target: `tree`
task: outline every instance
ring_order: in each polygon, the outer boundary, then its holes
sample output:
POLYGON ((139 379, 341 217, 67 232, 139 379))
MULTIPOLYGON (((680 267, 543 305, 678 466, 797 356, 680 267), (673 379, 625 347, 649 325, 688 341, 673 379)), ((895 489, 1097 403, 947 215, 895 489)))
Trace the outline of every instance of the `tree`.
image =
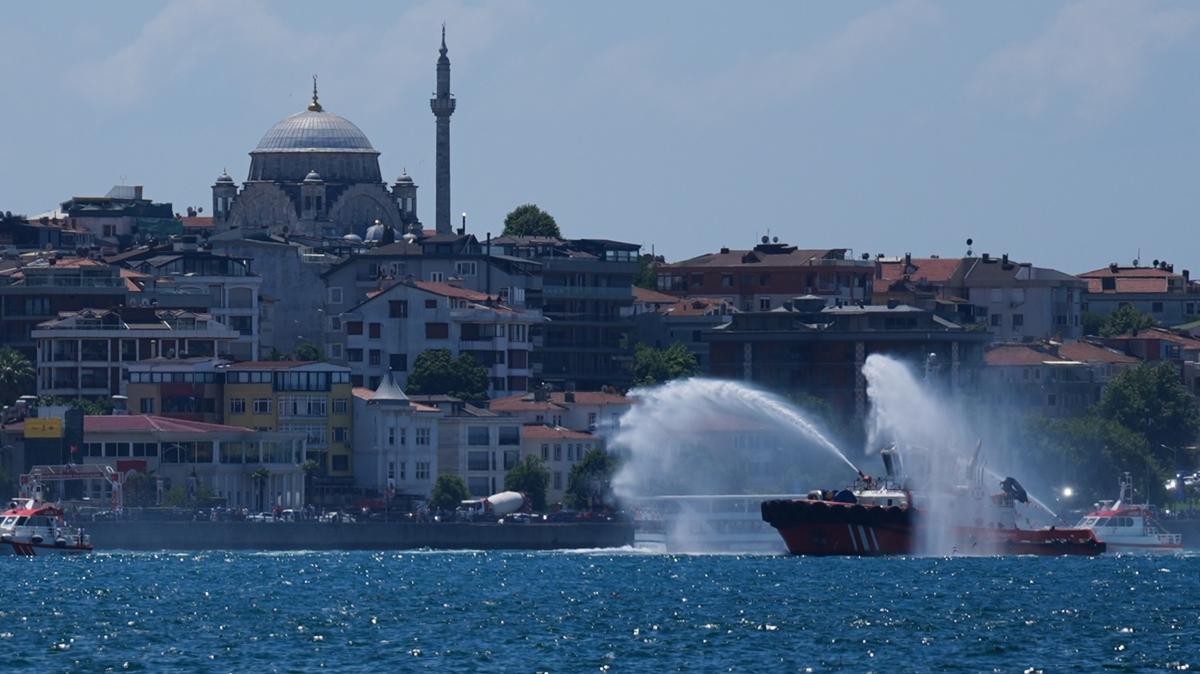
POLYGON ((1124 472, 1131 472, 1137 484, 1151 484, 1152 498, 1160 496, 1164 476, 1161 465, 1156 459, 1149 443, 1144 437, 1111 419, 1093 415, 1088 417, 1060 419, 1034 419, 1023 435, 1020 445, 1026 448, 1029 474, 1042 476, 1043 481, 1053 485, 1070 485, 1075 489, 1082 503, 1104 498, 1111 498, 1118 478, 1124 472))
POLYGON ((1166 362, 1156 365, 1144 364, 1121 373, 1108 384, 1097 407, 1097 415, 1103 419, 1111 420, 1145 437, 1160 462, 1174 466, 1177 451, 1193 443, 1200 429, 1200 413, 1196 399, 1184 386, 1174 365, 1166 362))
POLYGON ((305 500, 307 504, 312 502, 311 496, 313 477, 321 471, 321 464, 316 461, 311 459, 307 459, 301 465, 304 478, 305 492, 305 500))
POLYGON ((300 343, 297 347, 295 353, 297 360, 304 361, 317 361, 322 360, 321 352, 319 348, 310 342, 305 341, 300 343))
POLYGON ((546 507, 546 494, 551 478, 550 472, 541 459, 530 454, 512 468, 505 476, 505 489, 522 493, 530 499, 534 511, 544 511, 546 507))
POLYGON ((569 474, 566 491, 567 504, 578 509, 593 509, 607 503, 611 496, 611 479, 617 467, 616 458, 601 448, 593 448, 586 453, 582 459, 573 466, 569 474))
POLYGON ((699 365, 694 355, 680 342, 674 342, 665 350, 655 349, 644 344, 638 344, 635 349, 633 369, 635 386, 650 386, 665 383, 672 380, 696 375, 699 370, 699 365))
POLYGON ((1081 318, 1081 322, 1083 334, 1089 336, 1099 336, 1107 320, 1105 316, 1091 312, 1084 312, 1081 318))
POLYGON ((1121 306, 1107 317, 1099 330, 1100 335, 1104 337, 1111 337, 1119 335, 1134 333, 1154 326, 1155 322, 1152 316, 1142 313, 1128 303, 1121 306))
POLYGON ((460 476, 452 474, 444 474, 437 477, 429 498, 429 507, 434 511, 453 510, 459 506, 461 502, 469 497, 469 491, 464 481, 460 476))
POLYGON ((31 394, 36 378, 36 373, 31 363, 22 353, 11 348, 5 347, 0 350, 0 405, 12 405, 21 395, 31 394))
POLYGON ((534 204, 526 203, 515 208, 505 218, 505 228, 503 232, 504 236, 523 236, 562 237, 559 228, 554 218, 534 204))
POLYGON ((414 362, 406 387, 406 393, 413 395, 449 395, 465 400, 481 400, 487 398, 488 380, 487 370, 477 363, 470 354, 464 353, 455 358, 448 349, 431 349, 420 353, 414 362))
POLYGON ((661 256, 655 256, 648 254, 643 254, 638 257, 639 265, 639 269, 634 279, 634 286, 646 289, 653 290, 657 289, 657 279, 656 266, 665 262, 665 259, 661 256))
POLYGON ((257 487, 258 491, 258 504, 257 511, 264 512, 266 503, 265 492, 266 484, 270 476, 269 470, 264 467, 259 467, 249 475, 257 487))

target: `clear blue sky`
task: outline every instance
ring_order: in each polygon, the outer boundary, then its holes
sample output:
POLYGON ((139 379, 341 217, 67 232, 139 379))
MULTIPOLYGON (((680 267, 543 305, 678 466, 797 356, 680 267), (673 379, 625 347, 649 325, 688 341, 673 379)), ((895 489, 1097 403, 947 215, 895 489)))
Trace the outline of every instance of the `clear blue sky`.
POLYGON ((209 205, 209 186, 224 166, 239 181, 245 178, 249 151, 273 122, 305 106, 312 72, 320 75, 322 103, 361 127, 379 151, 389 181, 405 166, 421 187, 421 218, 432 223, 434 121, 428 109, 440 23, 446 20, 458 108, 452 123, 454 212, 467 211, 472 232, 499 231, 504 214, 519 202, 534 201, 554 214, 566 234, 637 241, 674 260, 721 247, 748 247, 766 231, 803 247, 842 246, 869 253, 962 255, 969 235, 976 249, 1078 272, 1119 260, 1163 258, 1200 270, 1197 224, 1200 159, 1200 3, 1087 0, 1072 3, 800 2, 759 3, 705 2, 275 2, 224 0, 211 2, 5 3, 0 8, 0 209, 36 214, 75 194, 100 194, 123 177, 176 206, 209 205))

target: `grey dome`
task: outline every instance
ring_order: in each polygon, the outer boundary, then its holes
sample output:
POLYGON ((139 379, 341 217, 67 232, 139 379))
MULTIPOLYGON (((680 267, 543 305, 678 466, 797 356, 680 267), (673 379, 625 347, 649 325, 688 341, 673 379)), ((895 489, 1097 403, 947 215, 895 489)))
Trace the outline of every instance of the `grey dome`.
POLYGON ((231 184, 234 182, 231 176, 228 175, 224 170, 221 175, 217 178, 216 182, 219 184, 231 184))
POLYGON ((385 231, 385 225, 377 221, 376 223, 367 228, 364 239, 368 242, 377 242, 381 240, 385 231))
POLYGON ((412 184, 413 180, 407 173, 403 173, 397 178, 396 183, 399 184, 412 184))
POLYGON ((341 116, 321 110, 306 110, 286 117, 269 129, 260 141, 254 152, 299 152, 303 151, 376 152, 363 132, 355 125, 341 116))
POLYGON ((319 173, 312 169, 306 176, 304 180, 305 183, 319 183, 323 181, 319 173))

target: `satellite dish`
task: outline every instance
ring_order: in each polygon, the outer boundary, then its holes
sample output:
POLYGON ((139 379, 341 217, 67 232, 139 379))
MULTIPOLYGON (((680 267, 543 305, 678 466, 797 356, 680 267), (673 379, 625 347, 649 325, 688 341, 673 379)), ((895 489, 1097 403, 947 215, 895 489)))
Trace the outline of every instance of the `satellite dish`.
POLYGON ((972 246, 973 244, 973 240, 972 238, 968 238, 966 241, 966 243, 968 246, 972 246))
POLYGON ((764 234, 761 238, 761 243, 766 244, 770 242, 769 236, 765 235, 764 234))

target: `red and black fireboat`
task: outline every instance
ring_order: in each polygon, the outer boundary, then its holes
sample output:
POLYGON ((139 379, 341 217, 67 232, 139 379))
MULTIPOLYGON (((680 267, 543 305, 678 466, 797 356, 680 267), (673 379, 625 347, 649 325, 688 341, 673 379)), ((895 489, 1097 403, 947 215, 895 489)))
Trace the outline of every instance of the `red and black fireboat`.
POLYGON ((943 527, 953 548, 943 551, 952 554, 1093 555, 1104 553, 1106 546, 1090 529, 1053 527, 1028 529, 1018 528, 1015 502, 1028 503, 1028 494, 1014 478, 1005 478, 997 493, 987 494, 983 488, 982 469, 978 467, 978 451, 969 471, 973 485, 958 487, 940 495, 914 498, 912 490, 892 473, 898 459, 892 447, 881 451, 888 477, 878 480, 861 473, 854 486, 840 490, 814 490, 803 499, 771 500, 761 503, 761 518, 777 530, 793 555, 903 555, 921 552, 921 536, 943 527))

